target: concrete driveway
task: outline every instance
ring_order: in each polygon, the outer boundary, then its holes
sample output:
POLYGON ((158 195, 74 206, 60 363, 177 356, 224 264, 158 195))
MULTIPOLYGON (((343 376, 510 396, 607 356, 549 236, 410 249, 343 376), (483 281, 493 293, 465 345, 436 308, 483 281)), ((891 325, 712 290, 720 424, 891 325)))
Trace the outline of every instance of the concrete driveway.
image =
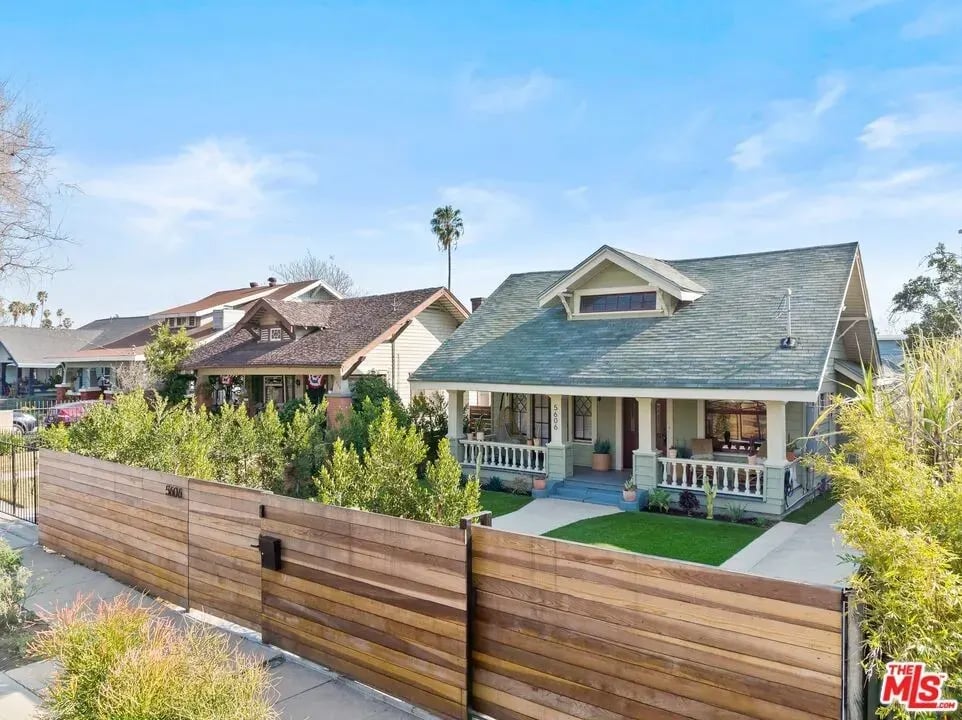
POLYGON ((839 555, 855 553, 853 549, 846 545, 835 531, 834 526, 841 517, 841 507, 836 504, 806 525, 781 521, 733 556, 720 567, 726 569, 740 571, 768 577, 827 585, 844 586, 857 567, 853 564, 841 561, 839 555))
POLYGON ((607 506, 554 498, 540 498, 532 501, 517 511, 493 519, 493 527, 514 532, 536 535, 541 535, 549 531, 580 520, 622 512, 618 508, 607 506))

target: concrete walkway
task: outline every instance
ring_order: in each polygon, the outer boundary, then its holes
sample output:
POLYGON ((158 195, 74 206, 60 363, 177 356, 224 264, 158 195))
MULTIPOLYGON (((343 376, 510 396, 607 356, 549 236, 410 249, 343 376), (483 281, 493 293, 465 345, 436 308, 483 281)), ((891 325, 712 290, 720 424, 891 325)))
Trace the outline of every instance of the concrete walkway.
MULTIPOLYGON (((226 633, 235 641, 237 650, 255 656, 270 667, 277 695, 275 705, 282 720, 319 720, 333 718, 348 720, 410 720, 415 717, 430 718, 428 714, 270 646, 261 645, 257 636, 236 626, 217 622, 216 631, 226 633)), ((58 555, 46 551, 36 544, 37 528, 0 514, 0 537, 22 551, 25 565, 34 572, 28 588, 28 608, 35 612, 46 611, 71 603, 80 593, 108 600, 123 593, 137 594, 128 587, 100 573, 76 564, 58 555)), ((0 717, 4 720, 27 720, 37 717, 39 695, 50 680, 55 668, 49 661, 41 661, 0 674, 0 717)), ((144 598, 145 602, 155 606, 179 623, 201 622, 200 618, 150 598, 144 598)))
POLYGON ((788 522, 778 523, 723 564, 721 568, 770 577, 827 585, 844 586, 856 568, 853 564, 841 561, 839 555, 854 553, 852 549, 844 544, 833 528, 841 516, 841 507, 836 504, 806 525, 788 522))
POLYGON ((533 500, 519 510, 493 519, 493 526, 499 529, 534 535, 541 535, 551 530, 580 520, 622 512, 615 507, 554 498, 541 498, 533 500))

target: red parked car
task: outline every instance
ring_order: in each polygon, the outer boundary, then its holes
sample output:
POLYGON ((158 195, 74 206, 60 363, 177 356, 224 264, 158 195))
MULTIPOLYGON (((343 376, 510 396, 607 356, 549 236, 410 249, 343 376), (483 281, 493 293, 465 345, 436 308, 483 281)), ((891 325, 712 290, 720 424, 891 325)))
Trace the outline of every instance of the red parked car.
POLYGON ((43 422, 45 428, 46 427, 57 424, 62 424, 69 425, 77 421, 85 415, 89 408, 101 402, 100 400, 84 400, 63 403, 55 405, 49 408, 43 422))

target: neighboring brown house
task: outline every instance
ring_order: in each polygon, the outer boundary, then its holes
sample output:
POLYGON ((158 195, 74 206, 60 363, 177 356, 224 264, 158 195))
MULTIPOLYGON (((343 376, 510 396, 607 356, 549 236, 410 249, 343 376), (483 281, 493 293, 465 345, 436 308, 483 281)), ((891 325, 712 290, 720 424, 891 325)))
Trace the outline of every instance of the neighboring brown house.
POLYGON ((445 288, 427 288, 386 294, 310 302, 290 302, 269 297, 254 301, 232 331, 196 350, 183 366, 198 373, 198 392, 209 392, 215 404, 222 402, 246 402, 254 410, 270 400, 277 405, 308 395, 316 398, 331 390, 347 391, 351 377, 372 371, 383 376, 407 404, 412 396, 408 377, 468 316, 466 309, 445 288))

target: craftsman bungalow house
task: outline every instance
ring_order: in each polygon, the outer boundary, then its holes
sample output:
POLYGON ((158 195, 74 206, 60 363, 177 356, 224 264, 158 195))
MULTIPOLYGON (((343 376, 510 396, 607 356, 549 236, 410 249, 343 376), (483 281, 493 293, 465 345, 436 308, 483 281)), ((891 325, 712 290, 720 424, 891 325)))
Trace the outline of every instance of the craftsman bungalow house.
POLYGON ((810 498, 818 479, 794 455, 821 447, 821 441, 805 437, 831 395, 862 380, 862 368, 877 368, 880 357, 857 243, 665 262, 604 245, 571 270, 511 274, 481 306, 411 377, 416 391, 446 391, 449 398, 449 438, 461 461, 505 480, 547 477, 549 494, 591 501, 617 502, 623 480, 632 477, 641 491, 661 486, 676 494, 687 489, 701 494, 706 476, 717 481, 719 503, 738 501, 753 513, 779 516, 810 498), (463 414, 467 395, 491 399, 490 425, 481 437, 465 437, 463 414), (612 472, 590 472, 595 441, 610 442, 612 472))
POLYGON ((351 377, 372 372, 383 376, 406 404, 412 398, 408 376, 467 318, 467 312, 457 299, 444 288, 430 288, 368 296, 307 301, 288 301, 265 297, 252 304, 231 332, 196 350, 184 364, 184 369, 196 371, 198 396, 208 394, 206 402, 242 402, 255 411, 271 400, 277 406, 308 395, 317 399, 327 393, 342 399, 348 396, 351 377))

